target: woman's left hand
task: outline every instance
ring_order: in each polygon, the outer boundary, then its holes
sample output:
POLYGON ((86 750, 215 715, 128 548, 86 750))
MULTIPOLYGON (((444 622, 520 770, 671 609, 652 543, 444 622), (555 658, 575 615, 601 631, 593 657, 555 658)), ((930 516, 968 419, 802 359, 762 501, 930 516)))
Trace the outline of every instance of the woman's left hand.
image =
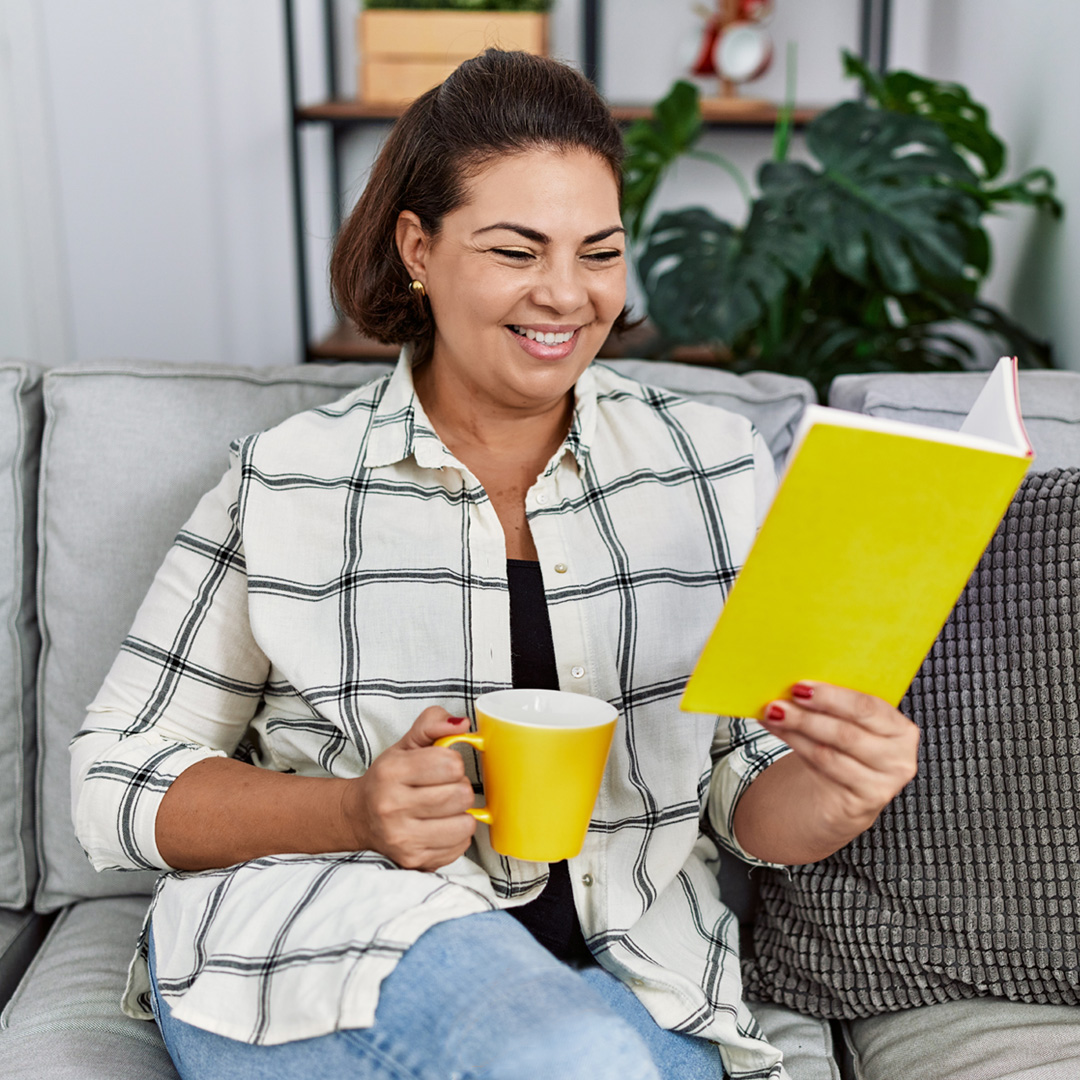
POLYGON ((881 811, 916 776, 919 728, 882 699, 825 683, 804 681, 793 687, 791 699, 771 702, 761 723, 795 751, 758 776, 741 800, 736 811, 736 832, 746 849, 768 861, 794 863, 814 861, 838 849, 871 826, 881 811), (743 831, 756 834, 765 841, 747 844, 743 831))

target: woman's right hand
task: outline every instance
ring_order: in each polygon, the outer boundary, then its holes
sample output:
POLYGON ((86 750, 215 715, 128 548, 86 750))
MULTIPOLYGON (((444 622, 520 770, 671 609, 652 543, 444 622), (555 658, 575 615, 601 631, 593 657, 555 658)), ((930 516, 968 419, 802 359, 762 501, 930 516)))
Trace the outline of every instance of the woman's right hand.
POLYGON ((349 782, 343 791, 341 811, 346 825, 356 838, 356 850, 376 850, 405 869, 434 870, 453 862, 469 848, 477 822, 465 811, 473 806, 474 794, 460 755, 450 748, 433 746, 437 739, 463 731, 466 719, 452 717, 444 708, 433 706, 423 711, 403 738, 376 757, 365 774, 349 782))

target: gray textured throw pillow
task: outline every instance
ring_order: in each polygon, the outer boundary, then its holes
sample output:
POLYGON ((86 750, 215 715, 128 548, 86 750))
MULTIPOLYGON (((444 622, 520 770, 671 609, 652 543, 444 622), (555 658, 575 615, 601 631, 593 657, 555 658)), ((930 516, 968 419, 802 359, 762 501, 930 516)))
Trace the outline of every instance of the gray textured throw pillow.
POLYGON ((1076 826, 1080 794, 1080 709, 1078 705, 1080 626, 1080 469, 1031 474, 1025 482, 900 707, 923 729, 918 776, 884 812, 868 832, 818 864, 764 876, 752 956, 743 963, 746 992, 752 1000, 774 1001, 819 1017, 857 1018, 937 1002, 989 995, 1025 1002, 1080 1005, 1080 840, 1076 826))

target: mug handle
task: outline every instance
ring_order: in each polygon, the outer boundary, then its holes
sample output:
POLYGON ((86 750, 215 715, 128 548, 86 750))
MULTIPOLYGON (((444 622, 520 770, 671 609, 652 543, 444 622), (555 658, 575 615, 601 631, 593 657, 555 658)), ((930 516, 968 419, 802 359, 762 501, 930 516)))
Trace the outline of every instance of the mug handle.
MULTIPOLYGON (((484 738, 478 733, 462 733, 444 737, 435 741, 434 746, 446 747, 459 743, 466 743, 481 753, 484 749, 484 738)), ((493 822, 493 818, 488 807, 469 808, 466 812, 478 820, 490 826, 493 822)))

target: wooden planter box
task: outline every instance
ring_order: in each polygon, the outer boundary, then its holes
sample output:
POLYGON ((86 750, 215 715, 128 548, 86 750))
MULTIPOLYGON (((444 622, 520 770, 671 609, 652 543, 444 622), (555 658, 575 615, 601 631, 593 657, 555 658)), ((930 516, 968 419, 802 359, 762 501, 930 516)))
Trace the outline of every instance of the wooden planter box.
POLYGON ((443 80, 464 60, 474 56, 490 46, 523 50, 547 56, 548 15, 533 12, 406 10, 363 10, 357 19, 358 96, 367 103, 396 104, 410 101, 443 80))

